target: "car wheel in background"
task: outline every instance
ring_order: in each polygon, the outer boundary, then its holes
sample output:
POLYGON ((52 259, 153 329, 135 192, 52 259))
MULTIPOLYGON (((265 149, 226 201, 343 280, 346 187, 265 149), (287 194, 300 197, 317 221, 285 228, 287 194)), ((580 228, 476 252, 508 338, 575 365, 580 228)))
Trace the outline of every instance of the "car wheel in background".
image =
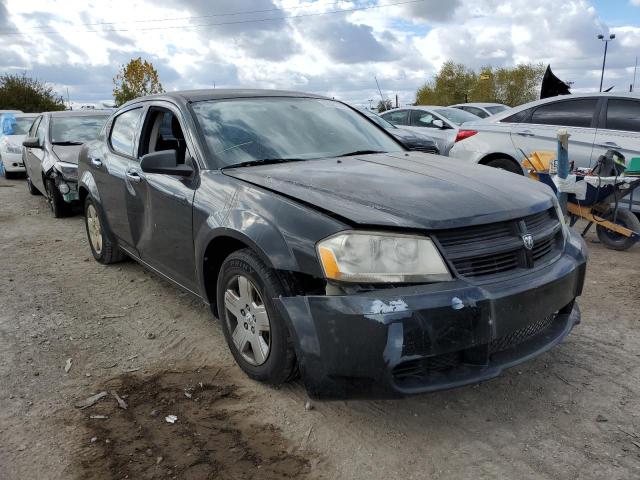
POLYGON ((248 376, 259 381, 276 385, 292 380, 297 374, 297 364, 293 345, 287 325, 271 300, 287 294, 275 271, 267 267, 261 259, 249 249, 243 249, 230 254, 222 264, 218 278, 217 289, 218 314, 227 343, 237 363, 248 376))
POLYGON ((495 158, 485 163, 485 165, 490 167, 502 169, 516 174, 523 175, 523 172, 521 168, 517 163, 512 160, 508 158, 495 158))
POLYGON ((119 247, 108 230, 98 209, 90 197, 86 197, 84 209, 85 217, 85 225, 90 248, 93 256, 95 260, 102 264, 110 264, 120 262, 125 258, 125 254, 119 247))
POLYGON ((63 199, 62 195, 56 187, 53 179, 47 179, 45 184, 47 192, 47 200, 50 206, 52 211, 55 218, 60 218, 65 217, 69 215, 71 211, 71 206, 63 199))
MULTIPOLYGON (((602 227, 601 225, 597 225, 596 228, 597 235, 600 241, 609 248, 616 250, 625 250, 630 248, 637 242, 636 239, 630 238, 602 227)), ((633 212, 626 209, 619 209, 616 215, 615 223, 636 232, 640 232, 640 221, 633 212)), ((603 217, 609 221, 614 221, 613 210, 603 217)))
POLYGON ((30 178, 31 177, 27 177, 27 184, 28 190, 31 195, 41 195, 41 193, 33 184, 30 178))

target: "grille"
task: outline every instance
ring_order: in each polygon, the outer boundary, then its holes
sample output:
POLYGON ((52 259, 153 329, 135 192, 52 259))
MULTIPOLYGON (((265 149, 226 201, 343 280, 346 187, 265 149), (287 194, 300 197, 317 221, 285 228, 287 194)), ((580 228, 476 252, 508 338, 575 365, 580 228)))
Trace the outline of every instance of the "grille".
POLYGON ((556 316, 557 315, 553 314, 536 322, 534 322, 524 327, 509 334, 491 341, 489 347, 490 353, 494 353, 506 350, 517 345, 546 330, 553 322, 556 316))
POLYGON ((441 355, 402 362, 393 369, 392 374, 395 382, 401 386, 408 386, 414 383, 423 383, 432 376, 444 372, 461 364, 461 351, 441 355))
POLYGON ((553 260, 558 253, 562 238, 561 227, 553 208, 529 216, 508 221, 457 229, 440 231, 435 234, 447 258, 453 265, 459 275, 466 277, 480 277, 500 274, 516 270, 537 267, 553 260), (534 242, 533 250, 526 250, 522 237, 526 234, 532 234, 534 242))

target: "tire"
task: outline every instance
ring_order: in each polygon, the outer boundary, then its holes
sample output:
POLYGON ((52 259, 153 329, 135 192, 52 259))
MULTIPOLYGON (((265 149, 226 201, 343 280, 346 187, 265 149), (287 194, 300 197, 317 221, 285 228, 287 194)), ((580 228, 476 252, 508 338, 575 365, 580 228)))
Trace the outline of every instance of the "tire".
POLYGON ((522 170, 517 163, 512 160, 508 158, 495 158, 485 163, 485 165, 491 167, 500 169, 508 171, 515 174, 524 175, 522 170))
POLYGON ((219 273, 217 285, 217 296, 219 317, 227 344, 240 368, 252 379, 273 385, 278 385, 292 380, 298 375, 297 364, 293 343, 286 323, 271 300, 288 293, 274 270, 268 268, 260 258, 248 248, 233 253, 224 260, 219 273), (242 287, 242 277, 247 282, 246 287, 242 287))
POLYGON ((13 172, 8 172, 5 168, 3 171, 4 178, 8 180, 14 178, 14 176, 13 172))
POLYGON ((91 252, 95 260, 102 264, 111 264, 123 261, 126 255, 117 245, 116 241, 106 227, 102 214, 91 198, 87 197, 85 201, 84 209, 85 227, 91 252))
MULTIPOLYGON (((629 249, 631 247, 638 241, 636 240, 606 229, 606 228, 600 225, 596 225, 596 230, 598 238, 607 248, 620 251, 629 249)), ((634 213, 626 209, 622 209, 617 212, 615 223, 625 227, 635 232, 640 233, 640 221, 634 213)), ((611 211, 603 218, 613 221, 613 212, 611 211)))
POLYGON ((69 216, 71 212, 71 205, 66 202, 57 188, 56 188, 54 180, 49 178, 50 179, 46 179, 47 200, 55 218, 61 218, 69 216))
POLYGON ((28 190, 30 194, 35 196, 42 195, 40 191, 34 186, 30 178, 31 177, 27 177, 27 184, 28 190))

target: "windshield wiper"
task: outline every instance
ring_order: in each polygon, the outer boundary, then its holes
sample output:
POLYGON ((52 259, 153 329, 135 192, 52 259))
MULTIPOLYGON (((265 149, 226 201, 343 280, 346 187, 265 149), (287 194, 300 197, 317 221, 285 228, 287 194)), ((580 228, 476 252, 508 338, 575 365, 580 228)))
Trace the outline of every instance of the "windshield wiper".
POLYGON ((52 145, 71 146, 77 145, 81 145, 85 142, 69 141, 51 141, 52 145))
POLYGON ((246 161, 225 166, 224 168, 246 167, 253 166, 273 164, 291 162, 302 161, 307 160, 302 158, 268 158, 264 159, 259 159, 246 161))
POLYGON ((383 153, 387 153, 386 151, 370 150, 360 150, 356 151, 350 152, 344 154, 338 155, 338 157, 342 157, 360 155, 374 154, 383 153))

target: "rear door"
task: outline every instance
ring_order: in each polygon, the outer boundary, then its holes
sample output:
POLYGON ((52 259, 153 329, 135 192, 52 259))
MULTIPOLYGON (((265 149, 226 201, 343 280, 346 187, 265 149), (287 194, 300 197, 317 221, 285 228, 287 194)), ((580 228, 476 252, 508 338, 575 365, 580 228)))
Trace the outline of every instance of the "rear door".
POLYGON ((127 189, 127 208, 132 234, 132 240, 142 259, 151 266, 192 291, 197 291, 192 224, 192 207, 196 187, 198 183, 197 164, 190 152, 195 151, 192 140, 188 134, 183 116, 175 106, 167 102, 158 101, 149 104, 140 136, 140 144, 138 156, 130 161, 127 175, 131 188, 127 189), (142 172, 140 165, 141 159, 145 154, 165 150, 175 150, 178 158, 178 163, 189 162, 196 170, 190 177, 142 172))
POLYGON ((511 133, 511 138, 515 148, 523 150, 527 156, 532 152, 538 150, 557 151, 557 130, 564 127, 570 135, 569 144, 569 159, 579 167, 588 167, 591 160, 591 155, 596 134, 597 114, 599 110, 599 97, 584 98, 561 100, 541 105, 531 109, 529 118, 518 124, 514 124, 511 133))
POLYGON ((114 117, 107 127, 107 148, 103 149, 103 158, 89 158, 89 167, 95 180, 99 193, 103 211, 106 216, 110 230, 126 248, 136 254, 127 213, 126 192, 134 187, 127 181, 126 174, 131 160, 137 155, 137 135, 143 115, 143 107, 139 105, 126 110, 114 117))
POLYGON ((457 128, 450 124, 447 120, 436 114, 427 110, 415 109, 411 111, 409 129, 425 134, 433 138, 437 145, 439 150, 442 155, 447 155, 453 143, 457 130, 457 128), (439 119, 447 128, 441 128, 433 123, 439 119))
POLYGON ((382 113, 380 116, 386 120, 394 125, 399 126, 409 126, 409 110, 404 109, 402 110, 394 110, 382 113))

